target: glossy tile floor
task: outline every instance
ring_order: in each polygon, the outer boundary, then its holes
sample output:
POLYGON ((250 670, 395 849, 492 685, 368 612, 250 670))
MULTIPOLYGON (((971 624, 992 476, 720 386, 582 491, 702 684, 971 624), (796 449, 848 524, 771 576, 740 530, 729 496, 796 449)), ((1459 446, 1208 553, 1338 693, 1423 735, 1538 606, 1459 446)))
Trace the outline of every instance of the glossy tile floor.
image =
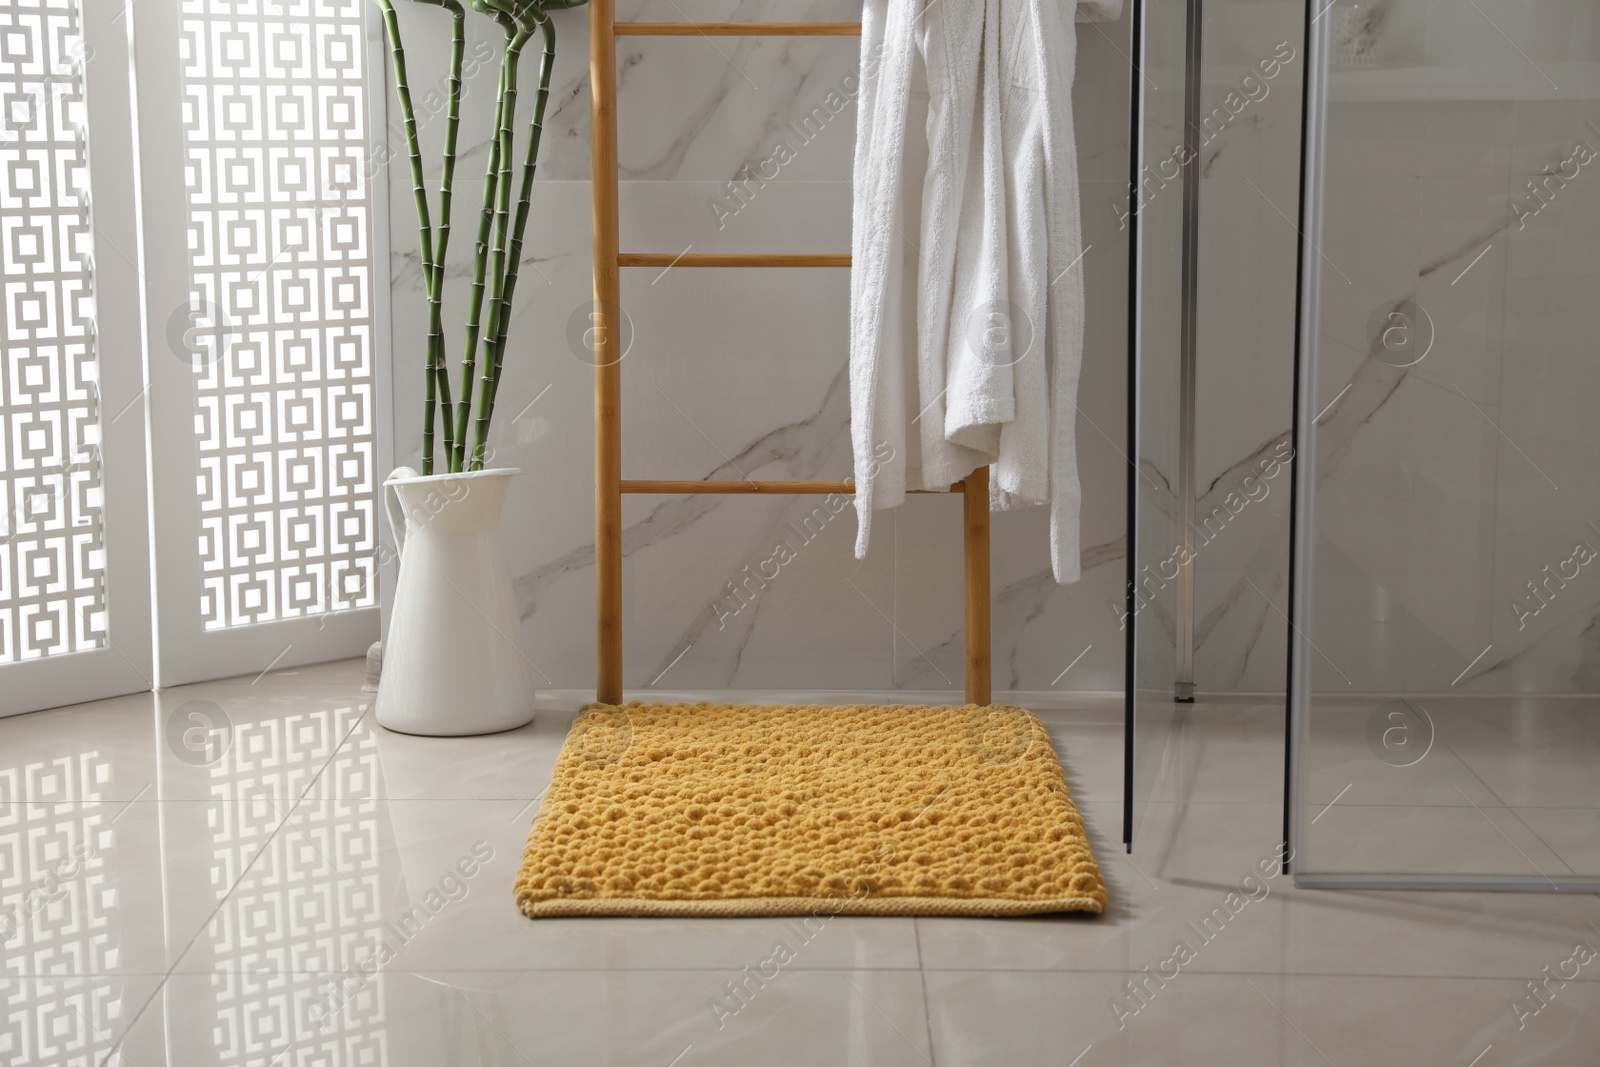
MULTIPOLYGON (((1600 900, 1593 895, 1363 892, 1299 890, 1272 872, 1281 815, 1281 708, 1242 701, 1198 705, 1173 731, 1132 858, 1121 852, 1121 704, 1095 699, 1047 718, 1094 837, 1113 903, 1106 916, 1015 920, 834 918, 808 930, 786 920, 525 920, 511 902, 518 853, 573 709, 552 708, 524 730, 491 738, 432 740, 389 734, 372 721, 356 663, 131 697, 0 720, 0 930, 4 939, 0 1063, 155 1065, 702 1065, 1114 1065, 1595 1064, 1600 1053, 1600 900), (769 962, 780 941, 795 957, 781 968, 769 962)), ((1571 801, 1598 793, 1593 704, 1572 704, 1556 736, 1565 755, 1542 767, 1488 721, 1447 748, 1456 764, 1367 769, 1361 731, 1317 765, 1318 831, 1332 825, 1328 859, 1376 855, 1403 830, 1412 856, 1451 864, 1484 849, 1483 870, 1514 861, 1547 873, 1594 861, 1600 810, 1571 801), (1522 820, 1520 804, 1542 809, 1544 822, 1522 820), (1407 792, 1382 770, 1416 775, 1407 792)))

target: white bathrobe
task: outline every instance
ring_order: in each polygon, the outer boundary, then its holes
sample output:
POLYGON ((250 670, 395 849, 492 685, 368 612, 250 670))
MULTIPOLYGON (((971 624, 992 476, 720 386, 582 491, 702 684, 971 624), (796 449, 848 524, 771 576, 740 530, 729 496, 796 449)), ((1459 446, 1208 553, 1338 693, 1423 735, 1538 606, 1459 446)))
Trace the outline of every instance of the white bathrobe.
MULTIPOLYGON (((1071 95, 1075 63, 1074 0, 865 0, 855 162, 851 331, 851 395, 859 558, 867 551, 873 510, 899 505, 908 489, 944 489, 981 465, 992 464, 991 505, 997 508, 1049 504, 1052 568, 1058 583, 1078 580, 1080 491, 1075 448, 1076 394, 1082 355, 1083 307, 1082 243, 1071 95)), ((1080 17, 1117 18, 1122 0, 1092 0, 1079 6, 1080 17)))

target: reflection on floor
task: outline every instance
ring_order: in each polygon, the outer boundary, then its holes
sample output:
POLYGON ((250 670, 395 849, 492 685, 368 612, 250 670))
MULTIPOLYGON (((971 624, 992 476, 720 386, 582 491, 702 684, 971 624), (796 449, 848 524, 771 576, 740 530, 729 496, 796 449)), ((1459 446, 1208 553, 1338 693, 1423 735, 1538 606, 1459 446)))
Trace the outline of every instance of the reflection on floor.
MULTIPOLYGON (((1045 711, 1111 887, 1107 916, 1026 919, 598 920, 525 920, 510 899, 519 850, 573 709, 552 709, 525 729, 497 737, 438 741, 390 734, 373 724, 356 662, 119 699, 0 721, 0 1062, 11 1064, 445 1065, 986 1064, 1096 1067, 1113 1064, 1593 1064, 1600 1028, 1600 904, 1594 895, 1333 892, 1298 889, 1273 873, 1281 816, 1281 705, 1204 701, 1180 719, 1130 857, 1120 850, 1121 703, 1089 698, 1070 711, 1045 711)), ((1491 706, 1434 708, 1435 748, 1420 762, 1375 759, 1366 735, 1370 709, 1322 715, 1313 784, 1319 866, 1403 857, 1446 870, 1600 872, 1600 757, 1592 702, 1495 715, 1491 706)))
POLYGON ((1600 877, 1600 699, 1588 696, 1423 696, 1407 698, 1320 698, 1314 701, 1311 722, 1308 858, 1317 870, 1513 876, 1548 886, 1575 875, 1600 877))

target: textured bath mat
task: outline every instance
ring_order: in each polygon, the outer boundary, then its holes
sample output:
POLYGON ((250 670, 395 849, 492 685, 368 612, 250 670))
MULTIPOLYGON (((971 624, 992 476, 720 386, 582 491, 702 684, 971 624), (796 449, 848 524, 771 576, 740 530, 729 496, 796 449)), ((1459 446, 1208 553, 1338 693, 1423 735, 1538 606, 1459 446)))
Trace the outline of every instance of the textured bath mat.
POLYGON ((727 916, 828 914, 1000 916, 1062 911, 1102 912, 1106 901, 1104 885, 1045 729, 1030 712, 1011 707, 665 705, 591 705, 580 714, 564 744, 526 845, 515 889, 517 903, 528 916, 615 915, 727 916))

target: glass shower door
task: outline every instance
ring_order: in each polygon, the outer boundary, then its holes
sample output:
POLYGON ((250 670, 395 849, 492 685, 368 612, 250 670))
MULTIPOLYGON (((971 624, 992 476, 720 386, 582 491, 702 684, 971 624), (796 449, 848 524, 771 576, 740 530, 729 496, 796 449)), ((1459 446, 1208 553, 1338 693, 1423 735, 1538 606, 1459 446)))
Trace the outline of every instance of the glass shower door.
POLYGON ((1130 849, 1150 803, 1157 794, 1177 724, 1179 703, 1193 697, 1193 576, 1191 564, 1194 487, 1194 305, 1199 183, 1194 112, 1198 105, 1199 39, 1198 0, 1146 0, 1136 8, 1132 171, 1137 177, 1126 218, 1133 227, 1130 326, 1129 550, 1123 625, 1129 636, 1126 686, 1128 706, 1124 838, 1130 849))
POLYGON ((1595 415, 1600 379, 1594 344, 1600 321, 1600 10, 1591 0, 1359 3, 1317 2, 1310 22, 1303 187, 1290 709, 1291 779, 1288 816, 1297 881, 1317 885, 1596 891, 1600 886, 1600 442, 1595 415))

